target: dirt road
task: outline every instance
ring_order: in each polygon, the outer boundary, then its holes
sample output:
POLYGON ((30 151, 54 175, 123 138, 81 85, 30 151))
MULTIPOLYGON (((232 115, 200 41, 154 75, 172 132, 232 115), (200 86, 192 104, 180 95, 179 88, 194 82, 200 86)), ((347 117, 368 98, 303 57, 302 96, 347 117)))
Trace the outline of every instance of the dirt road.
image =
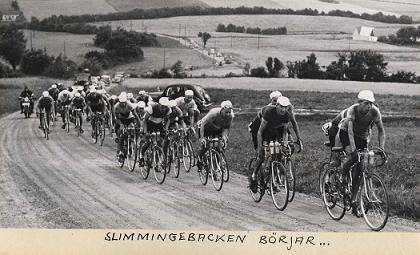
MULTIPOLYGON (((176 229, 262 230, 323 231, 370 231, 363 220, 347 215, 339 223, 331 220, 319 199, 301 194, 282 212, 276 210, 270 198, 266 196, 259 204, 254 203, 248 191, 246 177, 232 173, 230 182, 225 185, 221 192, 216 192, 210 183, 206 186, 201 185, 194 168, 191 173, 181 172, 179 180, 169 176, 163 185, 157 184, 152 177, 145 181, 137 173, 118 168, 115 161, 115 144, 108 136, 104 148, 91 143, 88 130, 81 138, 76 137, 74 129, 68 134, 58 126, 54 127, 49 140, 44 140, 36 118, 24 119, 18 112, 0 119, 0 215, 0 228, 133 228, 176 229)), ((419 224, 403 219, 391 218, 384 231, 419 231, 419 224)))

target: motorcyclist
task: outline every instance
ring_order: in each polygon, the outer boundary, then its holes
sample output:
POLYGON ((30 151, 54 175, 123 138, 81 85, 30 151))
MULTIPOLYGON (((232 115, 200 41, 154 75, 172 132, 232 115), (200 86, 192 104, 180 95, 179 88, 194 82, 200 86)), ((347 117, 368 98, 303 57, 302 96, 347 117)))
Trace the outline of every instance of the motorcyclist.
POLYGON ((23 106, 22 104, 24 99, 27 98, 29 99, 30 103, 30 113, 33 113, 34 104, 33 99, 34 94, 33 93, 27 86, 24 86, 24 90, 21 93, 19 98, 20 100, 21 115, 23 112, 23 106))

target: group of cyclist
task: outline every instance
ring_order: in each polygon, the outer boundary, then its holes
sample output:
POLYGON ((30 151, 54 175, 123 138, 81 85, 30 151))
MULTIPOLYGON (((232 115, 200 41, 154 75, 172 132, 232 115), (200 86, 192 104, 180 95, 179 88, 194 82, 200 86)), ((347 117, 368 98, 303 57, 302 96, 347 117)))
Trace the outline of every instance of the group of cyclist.
MULTIPOLYGON (((108 95, 105 90, 92 87, 87 91, 71 91, 67 89, 58 89, 55 83, 48 91, 44 91, 37 101, 36 107, 37 113, 43 110, 47 112, 56 111, 54 102, 56 102, 64 122, 63 106, 69 105, 71 109, 78 109, 85 110, 88 120, 97 112, 107 114, 114 120, 118 146, 117 156, 120 157, 123 152, 123 139, 119 139, 122 124, 126 126, 132 124, 138 127, 145 133, 160 132, 164 138, 163 147, 165 153, 168 143, 166 136, 168 130, 182 128, 189 129, 194 133, 197 125, 200 144, 197 166, 199 172, 204 167, 202 158, 206 149, 206 137, 221 137, 224 144, 227 144, 229 133, 234 118, 233 107, 231 101, 223 101, 220 106, 212 109, 200 120, 197 119, 200 113, 194 100, 194 92, 190 90, 186 91, 184 96, 173 100, 163 97, 156 102, 143 90, 139 91, 137 98, 131 93, 121 92, 120 96, 108 95)), ((378 131, 379 147, 384 150, 385 134, 381 114, 375 100, 373 92, 369 90, 363 90, 358 93, 358 102, 343 110, 330 122, 323 127, 328 130, 329 145, 333 151, 344 151, 350 156, 341 169, 344 182, 350 168, 358 162, 358 150, 367 148, 371 127, 376 124, 378 131)), ((280 141, 286 146, 288 142, 292 140, 291 129, 293 129, 299 149, 303 148, 298 124, 295 117, 294 108, 289 99, 276 90, 270 94, 270 102, 260 110, 248 126, 251 135, 254 148, 258 154, 256 167, 250 175, 249 185, 252 192, 256 192, 256 177, 264 158, 264 144, 271 141, 280 141)), ((352 203, 356 202, 356 194, 360 179, 357 172, 361 170, 356 166, 353 180, 352 203)), ((141 149, 139 163, 144 166, 144 154, 150 144, 146 143, 141 149)), ((33 97, 32 93, 26 86, 20 97, 33 97)), ((330 164, 338 164, 334 160, 330 164)), ((80 123, 83 124, 81 116, 80 123)))

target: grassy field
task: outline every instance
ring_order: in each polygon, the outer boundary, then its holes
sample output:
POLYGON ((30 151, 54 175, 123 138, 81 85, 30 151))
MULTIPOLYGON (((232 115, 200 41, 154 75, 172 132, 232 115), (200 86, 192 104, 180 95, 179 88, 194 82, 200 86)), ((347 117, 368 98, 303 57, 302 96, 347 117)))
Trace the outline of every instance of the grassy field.
POLYGON ((146 26, 148 32, 167 34, 177 37, 179 33, 179 26, 181 26, 181 35, 201 43, 201 39, 197 37, 199 31, 208 31, 213 37, 207 42, 208 47, 216 48, 227 55, 233 55, 235 61, 241 65, 249 61, 254 66, 263 65, 268 56, 277 57, 284 62, 305 59, 311 52, 315 53, 321 66, 327 65, 332 61, 337 59, 337 52, 352 50, 373 50, 383 54, 388 63, 388 71, 393 72, 400 70, 416 72, 420 67, 420 49, 416 48, 395 46, 382 43, 349 40, 354 29, 360 25, 376 27, 374 32, 376 36, 394 34, 397 30, 406 25, 394 24, 388 24, 358 19, 335 17, 320 17, 285 15, 241 15, 229 16, 178 17, 150 20, 115 21, 112 26, 131 27, 138 31, 143 31, 146 26), (219 23, 226 24, 231 23, 248 27, 259 27, 264 28, 286 26, 290 34, 281 36, 261 36, 232 33, 221 33, 213 32, 219 23))
MULTIPOLYGON (((389 193, 393 214, 420 220, 420 204, 418 198, 420 194, 420 173, 418 167, 420 163, 420 155, 418 151, 418 144, 420 144, 420 122, 416 121, 384 119, 384 123, 387 137, 386 150, 389 155, 389 163, 376 171, 385 179, 389 193)), ((318 170, 320 165, 329 156, 329 152, 322 144, 326 139, 321 130, 321 126, 330 118, 322 116, 298 116, 297 119, 299 124, 304 145, 304 152, 295 156, 295 160, 297 168, 297 191, 306 193, 318 195, 318 170)), ((230 133, 229 146, 227 153, 230 169, 241 174, 246 174, 247 160, 255 154, 252 148, 251 136, 247 130, 248 123, 256 114, 237 114, 230 133)), ((289 97, 296 108, 337 109, 342 109, 352 104, 356 95, 349 93, 329 93, 289 91, 283 93, 289 97)), ((215 104, 219 104, 222 100, 231 99, 235 108, 260 107, 267 103, 269 91, 230 90, 216 89, 208 89, 209 93, 212 97, 215 104)), ((377 100, 382 112, 393 111, 403 114, 416 115, 420 109, 420 96, 414 97, 390 95, 378 95, 377 100)), ((110 92, 117 94, 123 90, 128 92, 137 93, 139 88, 128 88, 124 86, 113 87, 110 92)), ((376 145, 376 129, 374 129, 372 143, 376 145)))
POLYGON ((412 95, 420 96, 420 87, 418 84, 362 82, 350 81, 320 80, 299 79, 277 78, 268 79, 262 78, 240 77, 242 78, 218 78, 166 79, 128 79, 124 81, 124 85, 134 88, 139 87, 147 88, 151 91, 155 90, 157 86, 163 88, 170 84, 183 83, 198 84, 205 88, 241 89, 260 90, 273 90, 288 91, 292 90, 305 91, 336 92, 349 92, 356 93, 361 90, 368 89, 372 90, 376 94, 412 95))
POLYGON ((210 6, 199 0, 169 0, 171 1, 165 0, 144 0, 140 1, 136 0, 105 0, 108 4, 112 6, 115 10, 120 11, 128 11, 136 8, 143 9, 159 8, 170 7, 182 7, 193 6, 208 7, 210 6))
POLYGON ((117 11, 104 0, 70 0, 72 1, 66 0, 18 0, 19 5, 25 16, 29 21, 33 15, 39 19, 45 18, 54 15, 70 15, 93 14, 104 14, 117 11))
MULTIPOLYGON (((87 52, 95 50, 103 50, 93 45, 93 41, 94 35, 79 35, 67 33, 45 32, 35 31, 32 40, 32 44, 34 49, 39 49, 43 50, 45 48, 48 55, 58 56, 60 54, 64 55, 64 43, 65 47, 66 56, 70 59, 74 61, 79 64, 84 61, 84 56, 87 52)), ((25 35, 27 42, 27 48, 30 49, 30 30, 24 30, 25 35)))
POLYGON ((381 10, 393 12, 404 15, 412 16, 416 20, 420 20, 420 2, 417 0, 344 0, 339 2, 344 2, 357 5, 364 7, 381 10))

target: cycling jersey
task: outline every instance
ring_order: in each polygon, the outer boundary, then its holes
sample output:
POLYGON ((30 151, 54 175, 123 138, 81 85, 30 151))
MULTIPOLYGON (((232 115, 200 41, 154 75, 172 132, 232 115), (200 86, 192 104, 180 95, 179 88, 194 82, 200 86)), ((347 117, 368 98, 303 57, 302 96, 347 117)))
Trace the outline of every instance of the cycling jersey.
POLYGON ((50 88, 48 91, 50 96, 54 99, 55 102, 58 98, 58 96, 60 92, 57 88, 50 88))
POLYGON ((182 111, 178 107, 175 107, 171 108, 171 113, 169 115, 168 120, 170 124, 169 125, 170 128, 174 126, 176 124, 174 123, 179 123, 179 121, 182 116, 182 111))
POLYGON ((221 134, 221 132, 225 129, 229 129, 231 126, 232 121, 234 117, 234 116, 233 112, 225 117, 221 115, 220 110, 221 112, 221 107, 217 107, 210 110, 207 114, 203 119, 199 121, 198 126, 199 124, 200 128, 204 128, 204 136, 215 136, 221 134), (201 123, 204 123, 205 120, 205 123, 203 127, 201 123))
POLYGON ((40 97, 37 104, 37 108, 41 110, 41 109, 45 109, 45 111, 50 112, 53 105, 53 98, 49 96, 50 97, 42 97, 44 96, 40 97))
POLYGON ((74 99, 73 97, 72 104, 76 109, 83 109, 83 108, 85 105, 85 100, 81 97, 75 97, 74 99))
POLYGON ((69 92, 65 90, 63 90, 63 91, 59 93, 58 97, 58 101, 63 105, 69 105, 71 102, 72 97, 70 92, 69 92))
MULTIPOLYGON (((362 115, 359 110, 358 104, 357 104, 350 107, 347 112, 346 118, 353 121, 353 130, 354 136, 362 139, 367 140, 369 136, 369 131, 371 127, 374 123, 379 123, 382 119, 381 114, 378 108, 374 104, 366 114, 362 115)), ((348 121, 344 121, 342 129, 347 130, 346 125, 348 125, 348 121)))
POLYGON ((185 102, 185 97, 180 97, 176 99, 175 100, 177 104, 177 105, 182 112, 182 116, 188 116, 189 114, 193 114, 193 111, 196 110, 197 110, 197 106, 193 98, 189 103, 185 102))
POLYGON ((86 97, 86 101, 90 106, 103 104, 103 98, 101 94, 94 92, 90 92, 86 97))
POLYGON ((150 116, 148 120, 149 121, 158 124, 162 123, 163 124, 165 118, 167 118, 170 114, 172 112, 170 108, 166 106, 163 106, 159 104, 154 104, 152 105, 147 107, 145 110, 150 116))
POLYGON ((131 104, 127 103, 122 103, 118 102, 114 107, 114 111, 117 118, 122 120, 123 119, 127 119, 134 118, 132 111, 134 108, 131 104))

